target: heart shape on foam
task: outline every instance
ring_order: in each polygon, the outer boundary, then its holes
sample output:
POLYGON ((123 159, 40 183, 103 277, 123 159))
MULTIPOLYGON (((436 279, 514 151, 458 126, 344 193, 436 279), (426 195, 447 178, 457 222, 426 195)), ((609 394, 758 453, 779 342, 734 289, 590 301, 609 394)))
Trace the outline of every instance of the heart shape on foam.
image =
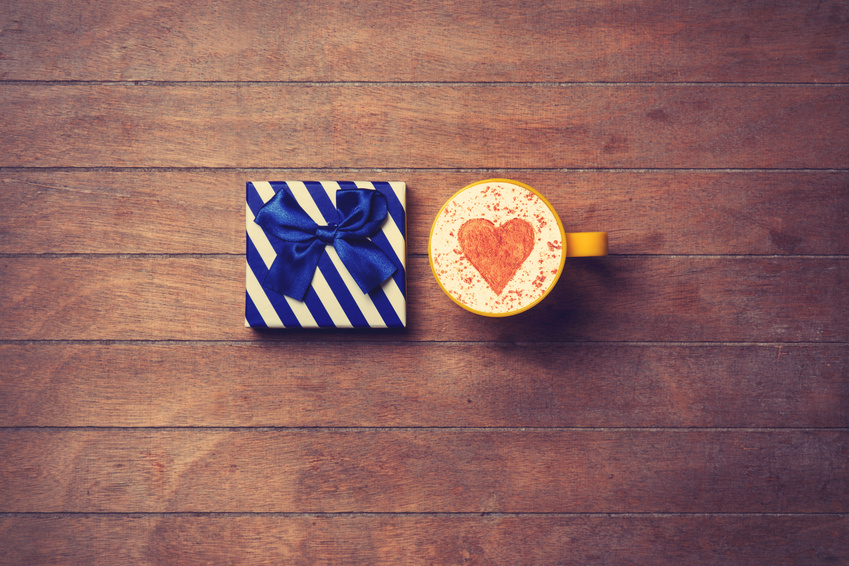
POLYGON ((534 245, 534 231, 532 225, 527 221, 517 218, 512 219, 498 227, 487 219, 477 218, 466 221, 460 228, 457 235, 461 250, 496 294, 500 295, 507 284, 530 254, 534 245))

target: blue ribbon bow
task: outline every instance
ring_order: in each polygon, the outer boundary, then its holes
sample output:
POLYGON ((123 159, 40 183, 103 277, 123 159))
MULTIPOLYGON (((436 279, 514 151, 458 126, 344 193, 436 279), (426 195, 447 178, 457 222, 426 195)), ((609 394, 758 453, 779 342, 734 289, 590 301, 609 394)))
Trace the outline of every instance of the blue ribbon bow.
POLYGON ((378 191, 366 189, 342 189, 336 192, 336 219, 327 219, 330 224, 323 226, 316 224, 302 208, 288 188, 284 187, 259 210, 254 221, 268 234, 280 240, 277 256, 263 281, 262 286, 302 301, 327 245, 332 245, 357 284, 364 293, 368 293, 389 278, 398 269, 386 254, 368 238, 378 233, 387 216, 388 208, 385 196, 378 191))

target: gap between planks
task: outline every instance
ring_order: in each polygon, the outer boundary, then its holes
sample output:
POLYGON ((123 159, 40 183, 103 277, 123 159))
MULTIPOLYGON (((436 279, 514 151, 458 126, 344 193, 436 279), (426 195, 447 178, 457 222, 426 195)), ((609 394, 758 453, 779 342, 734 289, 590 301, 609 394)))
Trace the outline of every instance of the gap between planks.
POLYGON ((223 81, 217 80, 79 80, 72 79, 42 80, 10 79, 0 81, 0 85, 23 86, 132 86, 149 87, 194 86, 212 87, 221 86, 293 86, 338 87, 342 86, 421 87, 445 86, 450 87, 480 86, 493 87, 512 87, 519 86, 549 88, 578 86, 583 87, 600 87, 607 88, 640 86, 655 87, 739 87, 744 88, 769 87, 849 87, 849 83, 841 82, 777 82, 773 81, 755 82, 689 81, 674 82, 642 81, 360 81, 350 80, 346 81, 270 80, 266 81, 246 80, 223 81))
POLYGON ((457 426, 223 426, 0 426, 0 432, 8 432, 38 430, 49 431, 87 431, 120 432, 152 431, 167 432, 195 431, 218 432, 275 432, 330 433, 366 432, 379 433, 412 432, 439 432, 490 433, 494 432, 551 433, 587 432, 619 433, 624 432, 656 432, 677 433, 700 432, 722 433, 753 432, 849 432, 849 427, 684 427, 557 427, 521 426, 514 427, 498 426, 489 427, 457 426))
POLYGON ((391 172, 396 173, 412 172, 496 174, 500 172, 521 173, 546 172, 579 173, 616 173, 620 172, 639 173, 671 172, 688 173, 838 173, 849 171, 849 168, 835 168, 787 167, 783 168, 757 167, 615 167, 499 167, 495 168, 475 167, 377 167, 323 166, 310 167, 296 166, 292 167, 274 166, 262 167, 256 166, 78 166, 0 166, 0 173, 13 172, 66 172, 70 173, 87 172, 109 172, 113 173, 134 172, 262 172, 270 171, 293 172, 318 171, 340 173, 356 172, 371 173, 391 172))
MULTIPOLYGON (((456 345, 553 345, 558 346, 566 344, 575 346, 584 345, 607 345, 641 347, 771 347, 798 346, 849 345, 849 342, 837 341, 831 342, 793 341, 771 342, 721 341, 714 342, 706 341, 616 341, 612 340, 548 341, 513 341, 495 340, 491 341, 479 340, 460 341, 456 340, 423 340, 412 342, 401 340, 375 340, 374 344, 408 346, 419 343, 423 347, 430 344, 456 345)), ((225 339, 219 340, 199 339, 43 339, 1 339, 0 345, 72 345, 76 344, 109 345, 256 345, 263 343, 255 340, 245 340, 225 339)), ((301 346, 310 345, 327 345, 326 340, 314 340, 296 339, 288 342, 288 344, 301 346)), ((280 335, 285 335, 287 330, 280 330, 280 335)), ((357 343, 368 343, 364 339, 357 343)))
POLYGON ((373 517, 415 517, 476 518, 483 517, 496 518, 500 517, 557 518, 695 518, 704 517, 727 518, 761 518, 804 517, 840 518, 849 517, 849 513, 826 513, 820 512, 800 513, 716 512, 712 513, 698 512, 617 512, 608 513, 590 512, 403 512, 83 512, 62 511, 58 512, 0 512, 0 519, 7 518, 78 517, 110 517, 121 518, 144 517, 218 517, 227 518, 250 517, 292 518, 373 517))
MULTIPOLYGON (((374 344, 406 346, 417 344, 424 346, 431 344, 482 345, 553 345, 558 346, 566 344, 575 346, 584 345, 607 345, 641 347, 761 347, 808 346, 817 347, 825 345, 849 345, 849 342, 837 341, 832 342, 794 341, 773 342, 719 341, 715 342, 705 341, 616 341, 612 340, 546 341, 471 340, 467 341, 449 340, 423 340, 412 342, 401 340, 375 340, 374 344)), ((0 345, 72 345, 76 344, 109 345, 256 345, 263 343, 255 340, 224 339, 220 340, 200 339, 30 339, 0 339, 0 345)), ((287 342, 291 345, 327 345, 326 340, 313 340, 297 339, 287 342)), ((285 335, 287 330, 280 330, 280 335, 285 335)), ((357 343, 365 343, 368 341, 361 341, 357 343)))

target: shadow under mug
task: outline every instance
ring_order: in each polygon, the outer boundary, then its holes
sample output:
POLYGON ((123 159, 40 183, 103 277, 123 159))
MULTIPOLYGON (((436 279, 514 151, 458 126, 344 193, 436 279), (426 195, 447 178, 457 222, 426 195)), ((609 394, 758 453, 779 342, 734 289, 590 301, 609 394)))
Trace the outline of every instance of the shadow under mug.
POLYGON ((607 232, 566 232, 554 208, 542 194, 524 183, 507 179, 486 179, 470 184, 453 195, 441 208, 432 225, 428 243, 428 252, 431 269, 440 287, 452 301, 470 312, 488 317, 502 317, 514 315, 532 308, 548 295, 559 279, 567 257, 605 256, 608 252, 607 232))

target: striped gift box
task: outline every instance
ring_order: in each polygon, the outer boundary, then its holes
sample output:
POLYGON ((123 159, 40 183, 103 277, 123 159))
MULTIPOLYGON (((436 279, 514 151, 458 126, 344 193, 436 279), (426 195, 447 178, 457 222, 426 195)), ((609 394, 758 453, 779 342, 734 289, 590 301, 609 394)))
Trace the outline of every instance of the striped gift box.
POLYGON ((406 221, 406 186, 404 182, 314 181, 254 182, 246 184, 246 296, 245 325, 249 327, 294 328, 397 328, 406 326, 406 221), (326 218, 336 218, 336 191, 350 188, 371 189, 384 194, 388 205, 388 215, 379 232, 370 238, 397 267, 395 274, 369 293, 363 293, 331 245, 326 246, 302 302, 278 293, 261 284, 280 250, 278 239, 269 236, 254 220, 261 207, 279 191, 288 189, 301 207, 317 225, 328 225, 326 218))

